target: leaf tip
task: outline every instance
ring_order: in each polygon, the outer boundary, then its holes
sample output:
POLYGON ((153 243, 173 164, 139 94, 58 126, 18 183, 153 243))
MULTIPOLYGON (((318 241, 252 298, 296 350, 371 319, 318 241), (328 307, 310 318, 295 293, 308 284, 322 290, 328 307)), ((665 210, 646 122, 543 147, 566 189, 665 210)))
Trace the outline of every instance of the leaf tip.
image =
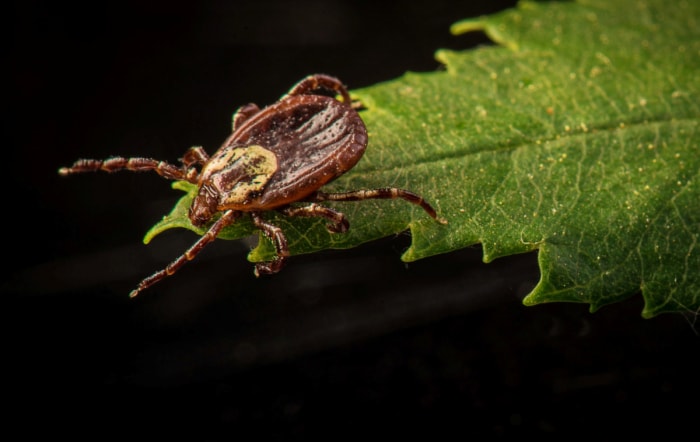
POLYGON ((531 307, 537 305, 538 303, 531 298, 530 294, 529 294, 522 300, 522 304, 527 307, 531 307))
POLYGON ((174 181, 170 186, 174 189, 183 191, 187 193, 193 191, 193 189, 197 187, 193 184, 186 181, 174 181))
POLYGON ((479 19, 466 19, 455 23, 450 26, 450 32, 454 35, 458 35, 470 32, 481 31, 485 29, 486 24, 483 20, 479 19))
POLYGON ((147 245, 157 236, 164 231, 168 229, 167 216, 159 222, 154 225, 147 231, 142 240, 145 245, 147 245))

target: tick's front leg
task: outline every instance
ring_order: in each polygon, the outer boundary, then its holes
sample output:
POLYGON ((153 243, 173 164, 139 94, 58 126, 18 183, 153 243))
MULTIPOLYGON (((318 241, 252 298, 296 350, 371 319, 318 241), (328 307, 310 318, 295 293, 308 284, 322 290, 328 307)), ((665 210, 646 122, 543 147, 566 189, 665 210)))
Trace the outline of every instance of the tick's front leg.
POLYGON ((185 180, 196 183, 196 176, 189 175, 187 171, 166 162, 148 158, 137 157, 133 158, 114 157, 105 160, 85 159, 81 159, 75 162, 72 166, 60 168, 58 173, 63 176, 81 173, 101 171, 108 172, 115 172, 121 170, 126 170, 138 172, 147 171, 154 171, 165 178, 176 180, 185 180))
POLYGON ((241 212, 230 210, 224 213, 209 229, 209 230, 182 255, 172 262, 166 268, 155 273, 141 281, 139 285, 130 294, 131 298, 135 297, 142 291, 169 276, 172 275, 188 262, 194 259, 206 245, 215 240, 222 229, 231 224, 241 215, 241 212))

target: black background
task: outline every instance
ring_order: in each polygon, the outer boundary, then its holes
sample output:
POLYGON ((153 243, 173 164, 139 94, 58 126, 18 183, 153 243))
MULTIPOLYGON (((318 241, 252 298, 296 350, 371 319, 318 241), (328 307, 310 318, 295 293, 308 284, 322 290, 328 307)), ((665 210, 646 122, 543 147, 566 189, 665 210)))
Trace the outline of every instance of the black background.
POLYGON ((431 71, 439 68, 432 55, 437 48, 465 49, 490 42, 481 34, 451 37, 448 26, 459 19, 497 11, 514 3, 334 1, 295 2, 192 2, 188 6, 167 2, 108 1, 89 6, 32 1, 14 3, 10 56, 9 159, 5 161, 3 322, 7 327, 4 349, 6 419, 26 436, 40 433, 101 439, 110 436, 179 436, 187 440, 223 440, 249 436, 289 440, 319 437, 332 440, 371 436, 518 436, 543 434, 609 440, 619 436, 666 434, 693 429, 698 389, 698 327, 693 318, 670 314, 643 321, 640 295, 590 314, 586 305, 556 304, 527 308, 519 302, 537 281, 536 253, 483 263, 479 246, 405 265, 398 257, 411 241, 405 234, 349 250, 294 257, 280 275, 256 280, 245 257, 251 243, 217 241, 177 274, 130 301, 126 295, 140 279, 165 265, 196 239, 189 231, 167 232, 146 247, 140 240, 147 229, 173 206, 179 195, 155 174, 86 175, 60 179, 55 171, 80 157, 147 156, 175 162, 190 145, 203 145, 211 154, 229 133, 231 113, 242 103, 269 104, 307 74, 321 72, 338 76, 352 89, 392 79, 408 71, 431 71))

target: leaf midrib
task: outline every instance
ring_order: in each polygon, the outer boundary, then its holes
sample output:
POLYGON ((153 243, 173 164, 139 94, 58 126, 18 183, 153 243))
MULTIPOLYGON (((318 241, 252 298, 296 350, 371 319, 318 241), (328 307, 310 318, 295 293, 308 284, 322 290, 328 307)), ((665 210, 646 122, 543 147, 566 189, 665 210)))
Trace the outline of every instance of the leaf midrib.
POLYGON ((630 121, 616 120, 609 123, 591 127, 587 125, 587 129, 581 129, 558 132, 545 137, 531 138, 519 143, 514 143, 510 140, 481 150, 475 150, 457 149, 452 152, 443 152, 411 164, 398 164, 388 167, 363 165, 363 170, 357 175, 367 175, 385 173, 396 169, 407 170, 453 160, 462 160, 472 156, 480 155, 486 153, 493 153, 514 152, 520 149, 526 148, 538 142, 542 143, 557 142, 564 140, 577 139, 582 136, 592 136, 598 133, 612 133, 616 131, 636 129, 648 125, 677 122, 700 122, 700 116, 696 118, 677 118, 673 117, 652 119, 646 118, 641 118, 630 121))

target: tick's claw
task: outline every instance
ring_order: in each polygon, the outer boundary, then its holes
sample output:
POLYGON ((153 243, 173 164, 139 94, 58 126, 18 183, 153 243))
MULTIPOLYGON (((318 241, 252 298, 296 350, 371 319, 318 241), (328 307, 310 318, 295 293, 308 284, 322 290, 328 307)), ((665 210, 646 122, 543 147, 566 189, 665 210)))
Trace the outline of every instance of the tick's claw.
POLYGON ((349 222, 347 219, 343 218, 341 222, 335 223, 330 223, 326 225, 327 230, 332 233, 344 233, 348 231, 349 229, 349 222))
POLYGON ((279 256, 274 259, 270 261, 260 262, 256 263, 254 271, 255 276, 258 277, 261 275, 269 275, 278 273, 281 270, 285 263, 286 258, 279 256))

